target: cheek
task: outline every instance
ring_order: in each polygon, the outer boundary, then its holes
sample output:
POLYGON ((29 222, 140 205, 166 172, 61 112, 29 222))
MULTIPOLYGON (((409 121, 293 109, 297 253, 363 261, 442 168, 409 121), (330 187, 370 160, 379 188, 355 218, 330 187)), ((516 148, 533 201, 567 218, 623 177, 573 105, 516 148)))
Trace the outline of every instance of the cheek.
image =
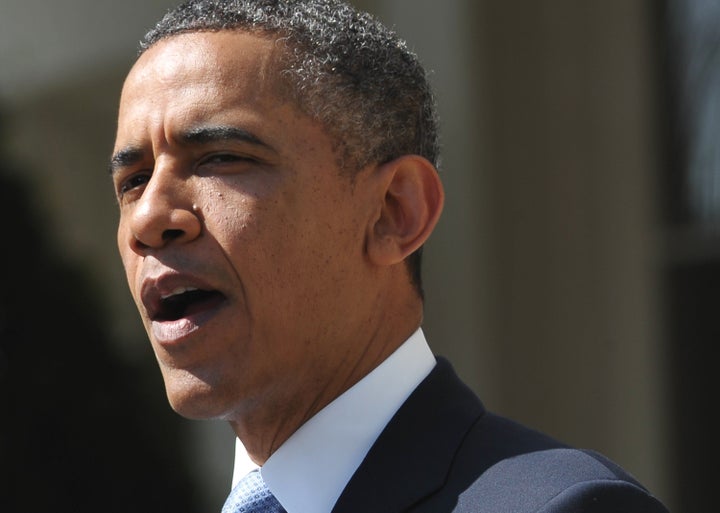
POLYGON ((231 234, 242 231, 257 217, 256 212, 259 208, 259 201, 257 195, 246 189, 250 188, 240 183, 235 183, 229 179, 227 183, 216 180, 208 179, 197 187, 196 204, 204 225, 209 233, 216 234, 219 241, 224 233, 231 234))
POLYGON ((263 224, 267 224, 257 212, 257 206, 251 201, 244 199, 227 201, 222 204, 214 204, 203 209, 204 216, 205 236, 213 240, 225 254, 226 258, 236 265, 236 259, 240 262, 246 259, 248 254, 258 250, 262 244, 261 238, 267 235, 268 230, 263 228, 263 224))

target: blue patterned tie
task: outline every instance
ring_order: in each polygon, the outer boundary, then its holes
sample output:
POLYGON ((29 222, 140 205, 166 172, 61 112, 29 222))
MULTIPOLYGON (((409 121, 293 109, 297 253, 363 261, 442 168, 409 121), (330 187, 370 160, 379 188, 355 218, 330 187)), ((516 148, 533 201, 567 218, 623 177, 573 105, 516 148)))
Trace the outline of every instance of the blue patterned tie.
POLYGON ((222 513, 286 513, 286 511, 279 502, 272 494, 261 477, 259 470, 253 470, 244 477, 233 489, 227 499, 222 509, 222 513))

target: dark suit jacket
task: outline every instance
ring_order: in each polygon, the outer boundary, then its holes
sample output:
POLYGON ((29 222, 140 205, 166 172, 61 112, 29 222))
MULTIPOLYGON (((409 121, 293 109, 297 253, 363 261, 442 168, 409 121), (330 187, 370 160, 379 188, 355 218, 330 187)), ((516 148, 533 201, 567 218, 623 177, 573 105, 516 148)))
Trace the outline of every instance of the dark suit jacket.
POLYGON ((549 437, 486 411, 474 393, 461 382, 448 362, 439 357, 437 366, 412 394, 383 431, 337 501, 332 513, 398 513, 402 512, 431 513, 667 513, 666 508, 632 477, 608 459, 594 452, 571 448, 549 437))

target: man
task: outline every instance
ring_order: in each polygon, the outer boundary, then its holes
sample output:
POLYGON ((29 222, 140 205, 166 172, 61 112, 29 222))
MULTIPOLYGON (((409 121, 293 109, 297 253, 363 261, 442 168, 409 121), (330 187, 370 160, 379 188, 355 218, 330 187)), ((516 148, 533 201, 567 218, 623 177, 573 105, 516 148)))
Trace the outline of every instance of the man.
MULTIPOLYGON (((120 209, 118 244, 129 284, 159 363, 170 404, 183 417, 228 420, 239 440, 237 474, 248 472, 269 510, 302 513, 598 511, 662 512, 663 506, 626 473, 598 454, 571 449, 545 436, 486 412, 477 398, 458 379, 448 363, 432 354, 421 330, 423 311, 420 254, 441 213, 444 196, 438 173, 437 125, 432 95, 423 68, 396 35, 364 13, 336 0, 195 0, 171 10, 143 40, 141 54, 124 83, 111 171, 120 209)), ((255 511, 241 505, 244 480, 231 493, 222 511, 255 511)))

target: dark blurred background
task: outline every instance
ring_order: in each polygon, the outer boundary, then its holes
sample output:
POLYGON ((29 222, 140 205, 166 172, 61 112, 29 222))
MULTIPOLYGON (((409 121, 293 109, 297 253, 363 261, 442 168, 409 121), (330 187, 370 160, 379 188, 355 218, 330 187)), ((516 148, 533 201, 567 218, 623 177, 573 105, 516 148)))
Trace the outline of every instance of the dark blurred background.
MULTIPOLYGON (((435 351, 448 356, 489 407, 577 445, 606 452, 659 494, 674 512, 710 512, 720 450, 709 416, 719 402, 713 366, 720 329, 720 168, 720 5, 711 0, 610 0, 605 2, 468 0, 356 0, 403 34, 433 74, 443 127, 446 211, 426 250, 426 332, 435 351)), ((106 166, 113 143, 118 94, 143 32, 175 2, 170 0, 2 0, 0 7, 0 199, 2 226, 0 315, 0 511, 9 513, 58 511, 218 512, 230 486, 234 436, 224 423, 188 421, 174 414, 167 404, 160 375, 128 292, 115 243, 116 208, 106 166)))

